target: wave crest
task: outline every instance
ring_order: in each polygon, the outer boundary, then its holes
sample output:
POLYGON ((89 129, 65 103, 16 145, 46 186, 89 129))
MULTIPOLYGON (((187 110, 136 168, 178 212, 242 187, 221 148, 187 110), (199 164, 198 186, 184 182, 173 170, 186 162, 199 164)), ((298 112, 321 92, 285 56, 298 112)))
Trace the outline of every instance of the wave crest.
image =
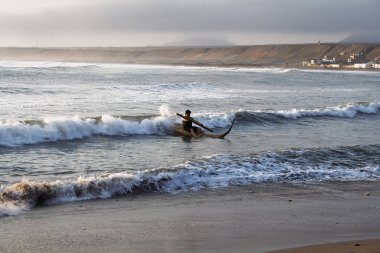
POLYGON ((377 114, 380 108, 380 102, 373 102, 369 103, 363 103, 349 104, 341 106, 329 107, 321 109, 315 109, 311 110, 301 109, 281 110, 277 112, 273 112, 273 114, 281 116, 285 118, 289 118, 294 119, 305 117, 312 117, 329 116, 334 117, 351 118, 356 117, 358 113, 369 114, 377 114))
POLYGON ((306 118, 321 117, 353 118, 354 118, 359 114, 377 114, 380 110, 380 102, 364 102, 362 103, 352 103, 344 105, 340 105, 332 107, 328 107, 316 109, 290 109, 274 111, 259 111, 239 110, 236 114, 237 120, 242 121, 252 122, 260 124, 276 124, 285 123, 291 120, 306 118))

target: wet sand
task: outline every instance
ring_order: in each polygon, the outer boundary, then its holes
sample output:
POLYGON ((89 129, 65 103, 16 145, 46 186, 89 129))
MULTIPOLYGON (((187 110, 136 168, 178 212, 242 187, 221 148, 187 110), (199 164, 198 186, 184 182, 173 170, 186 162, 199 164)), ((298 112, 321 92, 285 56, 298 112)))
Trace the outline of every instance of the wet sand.
POLYGON ((372 240, 356 241, 342 242, 331 244, 316 245, 304 247, 290 249, 271 252, 272 253, 320 253, 322 252, 335 253, 380 253, 380 239, 374 239, 372 240))
MULTIPOLYGON (((347 183, 312 185, 265 185, 231 188, 227 190, 206 191, 171 195, 162 193, 133 195, 102 200, 77 202, 65 204, 38 207, 15 216, 0 218, 0 252, 143 252, 267 252, 276 250, 331 243, 380 238, 380 182, 347 183)), ((329 250, 320 252, 330 252, 331 245, 327 245, 329 250)), ((286 251, 290 252, 307 252, 305 251, 286 251)))

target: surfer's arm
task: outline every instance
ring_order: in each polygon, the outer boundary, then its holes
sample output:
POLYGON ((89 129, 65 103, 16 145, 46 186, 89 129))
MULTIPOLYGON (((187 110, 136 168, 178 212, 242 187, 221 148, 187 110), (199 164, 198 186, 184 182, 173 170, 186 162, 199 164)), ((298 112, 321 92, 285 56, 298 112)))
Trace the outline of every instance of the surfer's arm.
POLYGON ((189 117, 182 115, 178 113, 177 114, 177 115, 183 118, 193 122, 194 123, 211 132, 213 132, 213 130, 205 126, 201 123, 191 117, 189 117))

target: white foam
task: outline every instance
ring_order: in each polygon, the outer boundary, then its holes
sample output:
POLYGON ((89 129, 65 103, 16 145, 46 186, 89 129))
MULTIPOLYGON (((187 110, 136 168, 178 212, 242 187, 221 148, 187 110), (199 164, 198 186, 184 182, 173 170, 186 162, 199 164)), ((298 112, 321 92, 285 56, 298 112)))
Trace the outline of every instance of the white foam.
POLYGON ((170 107, 168 106, 170 105, 164 104, 162 105, 161 105, 159 109, 160 113, 161 116, 165 117, 169 117, 174 115, 174 113, 172 112, 170 107))
MULTIPOLYGON (((69 116, 51 117, 47 117, 42 120, 40 124, 33 125, 12 119, 8 119, 0 122, 0 146, 6 146, 13 147, 25 144, 34 144, 38 143, 69 140, 86 138, 96 135, 116 136, 125 135, 165 135, 172 134, 174 122, 180 123, 180 118, 173 113, 168 105, 165 104, 160 107, 160 116, 144 119, 141 121, 133 121, 109 115, 102 115, 98 121, 93 118, 81 118, 78 116, 67 117, 69 116)), ((210 113, 193 114, 194 118, 202 122, 209 127, 213 128, 218 127, 228 127, 231 123, 234 117, 234 113, 218 113, 208 112, 210 113)))
POLYGON ((293 69, 270 67, 268 68, 246 67, 227 67, 205 66, 166 65, 148 64, 128 64, 106 63, 90 63, 82 62, 84 63, 70 62, 42 61, 0 61, 0 67, 19 68, 46 68, 65 67, 69 67, 73 68, 78 67, 86 67, 90 66, 103 68, 106 69, 113 69, 146 70, 178 70, 199 71, 236 72, 242 72, 265 73, 286 73, 295 69, 293 69))
POLYGON ((0 67, 17 68, 47 68, 66 67, 70 67, 74 68, 77 67, 81 67, 96 66, 96 64, 88 63, 83 63, 65 62, 45 61, 0 61, 0 67))
MULTIPOLYGON (((196 162, 189 162, 180 166, 186 169, 172 177, 174 181, 178 181, 175 185, 182 184, 185 189, 195 190, 200 187, 205 188, 224 187, 234 185, 242 185, 254 183, 285 181, 317 181, 336 180, 340 181, 357 180, 363 180, 373 178, 379 178, 380 176, 371 166, 362 168, 350 169, 343 166, 331 168, 328 162, 325 164, 315 164, 308 162, 309 166, 290 160, 283 160, 281 155, 269 153, 256 158, 246 157, 235 157, 220 155, 205 160, 200 163, 196 162)), ((174 190, 170 187, 169 191, 174 190)))
POLYGON ((235 113, 236 112, 232 111, 228 113, 222 112, 216 112, 196 113, 191 115, 197 120, 201 122, 205 125, 211 128, 225 128, 230 126, 232 121, 235 117, 235 113))
POLYGON ((151 70, 171 70, 178 71, 176 70, 199 71, 204 71, 227 72, 236 72, 259 73, 267 73, 280 74, 289 72, 295 69, 284 68, 270 67, 263 68, 257 67, 231 67, 209 66, 197 66, 175 65, 166 65, 144 64, 119 64, 107 63, 105 64, 97 64, 95 65, 104 68, 118 68, 122 69, 151 70))
POLYGON ((6 121, 0 122, 0 145, 7 146, 15 146, 25 144, 33 144, 42 142, 46 142, 62 140, 70 140, 89 137, 95 135, 131 135, 154 134, 161 135, 167 133, 171 128, 173 123, 172 119, 160 116, 150 119, 145 119, 140 122, 126 120, 108 115, 103 115, 99 123, 94 119, 89 118, 83 119, 77 116, 69 117, 53 117, 45 118, 42 125, 31 125, 17 121, 6 121))
POLYGON ((322 69, 294 69, 301 72, 318 73, 338 74, 343 74, 358 75, 362 75, 379 76, 380 74, 380 73, 376 71, 364 70, 363 69, 357 70, 336 70, 328 69, 330 70, 322 69))
POLYGON ((104 198, 130 193, 139 186, 143 188, 148 186, 143 182, 149 178, 142 173, 131 173, 126 172, 120 173, 97 175, 81 177, 74 181, 67 181, 57 180, 53 182, 41 182, 31 181, 24 179, 20 182, 9 186, 0 191, 0 215, 15 215, 29 207, 39 204, 52 204, 85 200, 104 198))
MULTIPOLYGON (((102 115, 99 121, 92 118, 81 118, 78 116, 66 117, 48 117, 43 119, 41 125, 31 125, 23 122, 10 119, 0 121, 0 145, 13 147, 18 145, 65 140, 69 140, 85 138, 97 135, 106 135, 110 136, 123 135, 166 135, 172 133, 172 127, 175 122, 179 123, 180 119, 173 113, 168 105, 165 104, 160 107, 160 116, 145 119, 139 122, 124 119, 108 115, 102 115)), ((360 103, 331 107, 320 109, 295 109, 264 112, 291 119, 296 119, 304 117, 316 117, 325 116, 351 118, 356 117, 358 113, 371 114, 377 114, 380 109, 380 102, 373 102, 369 103, 360 103)), ((224 128, 229 127, 235 115, 235 111, 228 112, 202 112, 192 114, 194 118, 210 128, 224 128)), ((240 109, 238 112, 250 111, 240 109)), ((263 111, 255 111, 253 112, 263 113, 263 111)))
POLYGON ((20 214, 21 212, 29 210, 29 208, 27 204, 26 203, 14 202, 0 202, 0 217, 3 216, 12 216, 20 214))
POLYGON ((367 104, 349 104, 341 106, 329 107, 322 109, 298 109, 282 110, 271 113, 288 118, 295 119, 304 117, 327 116, 347 118, 354 118, 358 113, 373 114, 377 114, 380 108, 380 102, 372 102, 367 104))

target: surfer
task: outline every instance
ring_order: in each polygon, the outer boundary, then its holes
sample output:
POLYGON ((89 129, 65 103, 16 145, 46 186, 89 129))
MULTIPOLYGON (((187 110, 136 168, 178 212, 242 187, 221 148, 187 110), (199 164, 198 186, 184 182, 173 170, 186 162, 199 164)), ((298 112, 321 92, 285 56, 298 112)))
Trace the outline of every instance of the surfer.
POLYGON ((197 127, 192 126, 194 119, 192 119, 190 115, 191 115, 191 111, 190 110, 186 110, 184 117, 182 121, 183 129, 191 133, 193 137, 197 137, 200 135, 198 134, 199 128, 197 127))
POLYGON ((235 121, 235 119, 234 118, 229 129, 225 132, 221 134, 211 134, 205 133, 202 129, 197 127, 193 127, 192 123, 193 123, 205 129, 210 132, 213 132, 213 130, 204 125, 200 122, 191 117, 191 112, 190 110, 186 110, 185 115, 184 115, 177 113, 175 114, 183 118, 182 123, 183 124, 174 124, 174 128, 175 134, 179 136, 194 137, 202 137, 202 136, 214 138, 219 138, 221 139, 225 137, 231 130, 235 121))

